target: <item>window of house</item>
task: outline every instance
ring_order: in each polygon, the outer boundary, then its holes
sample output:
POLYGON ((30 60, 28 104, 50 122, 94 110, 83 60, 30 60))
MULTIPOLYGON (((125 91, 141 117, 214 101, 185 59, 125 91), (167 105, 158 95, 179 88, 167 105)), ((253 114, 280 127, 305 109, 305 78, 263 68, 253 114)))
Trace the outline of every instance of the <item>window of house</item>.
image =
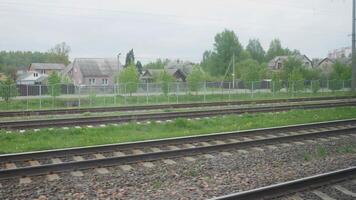
POLYGON ((281 69, 282 67, 282 63, 277 63, 277 69, 281 69))
POLYGON ((34 73, 34 77, 38 77, 38 73, 34 73))
POLYGON ((90 85, 94 85, 95 83, 95 78, 89 78, 89 83, 90 85))
POLYGON ((102 79, 102 85, 108 85, 108 79, 102 79))
POLYGON ((44 69, 40 71, 42 72, 40 73, 45 74, 45 70, 44 69))

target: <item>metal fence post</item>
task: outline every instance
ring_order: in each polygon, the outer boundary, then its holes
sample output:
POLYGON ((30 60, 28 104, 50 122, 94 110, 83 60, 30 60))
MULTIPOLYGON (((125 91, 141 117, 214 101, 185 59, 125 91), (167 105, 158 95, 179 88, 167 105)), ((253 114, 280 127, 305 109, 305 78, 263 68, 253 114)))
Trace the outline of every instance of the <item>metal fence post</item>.
POLYGON ((254 81, 250 81, 252 82, 251 91, 251 98, 255 97, 254 96, 254 81))
POLYGON ((275 81, 272 81, 272 93, 274 97, 275 95, 275 81))
POLYGON ((42 109, 42 85, 39 85, 39 91, 40 105, 40 109, 42 109))
POLYGON ((125 82, 124 85, 124 101, 126 105, 127 103, 126 95, 127 87, 126 89, 127 84, 125 82))
POLYGON ((146 82, 146 104, 148 104, 148 82, 146 82))
POLYGON ((207 88, 207 83, 208 82, 204 81, 204 96, 203 94, 204 98, 204 102, 206 102, 206 98, 207 88))
POLYGON ((117 102, 116 98, 117 94, 117 84, 115 84, 113 85, 114 93, 114 103, 116 106, 117 102))
POLYGON ((180 83, 176 82, 176 102, 178 105, 179 101, 179 84, 180 83))
POLYGON ((231 96, 230 92, 231 88, 231 82, 229 82, 229 89, 228 94, 229 102, 231 100, 231 96))
POLYGON ((28 88, 26 90, 28 91, 26 92, 27 98, 26 97, 27 100, 27 104, 26 102, 27 106, 26 104, 26 109, 29 110, 29 86, 28 84, 26 88, 28 88))

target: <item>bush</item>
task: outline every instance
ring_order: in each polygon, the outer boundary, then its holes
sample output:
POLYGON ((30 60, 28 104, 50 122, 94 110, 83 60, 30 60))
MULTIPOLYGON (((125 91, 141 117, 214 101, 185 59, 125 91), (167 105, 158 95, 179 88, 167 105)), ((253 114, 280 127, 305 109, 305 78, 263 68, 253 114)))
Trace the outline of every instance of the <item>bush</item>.
POLYGON ((18 89, 15 84, 13 80, 12 79, 8 77, 5 81, 0 83, 0 95, 3 100, 7 103, 10 102, 11 98, 16 97, 18 94, 18 89))

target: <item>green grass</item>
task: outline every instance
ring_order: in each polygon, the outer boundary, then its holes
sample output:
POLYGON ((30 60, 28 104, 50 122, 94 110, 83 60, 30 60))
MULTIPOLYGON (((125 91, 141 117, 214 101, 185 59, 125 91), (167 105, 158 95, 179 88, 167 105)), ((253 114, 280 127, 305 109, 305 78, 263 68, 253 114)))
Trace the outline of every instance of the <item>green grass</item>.
POLYGON ((272 99, 287 98, 315 97, 326 96, 341 96, 354 95, 354 93, 338 91, 337 92, 317 93, 315 94, 302 92, 294 94, 283 92, 279 92, 273 95, 272 93, 254 93, 253 96, 249 93, 245 93, 235 94, 226 92, 223 94, 217 94, 201 95, 196 95, 190 94, 175 96, 177 95, 172 95, 166 96, 162 95, 152 96, 126 96, 128 97, 120 96, 98 96, 94 97, 86 95, 83 95, 79 98, 66 98, 56 97, 55 99, 51 98, 18 99, 14 99, 7 103, 3 101, 0 101, 0 110, 25 110, 48 109, 69 108, 66 104, 67 101, 79 101, 80 98, 81 106, 79 107, 94 107, 117 106, 137 105, 177 103, 206 102, 227 101, 250 100, 272 99))
POLYGON ((294 110, 286 112, 236 115, 206 119, 196 120, 177 119, 170 123, 159 124, 154 122, 150 124, 144 124, 138 125, 135 123, 131 123, 124 125, 93 128, 87 128, 77 129, 73 128, 68 130, 58 129, 51 130, 43 129, 37 132, 29 131, 22 133, 17 132, 7 133, 4 131, 0 131, 0 153, 10 153, 71 147, 94 145, 127 142, 164 138, 212 133, 216 132, 243 130, 257 128, 269 127, 303 123, 342 119, 356 118, 356 107, 347 107, 343 108, 335 108, 312 110, 294 110))

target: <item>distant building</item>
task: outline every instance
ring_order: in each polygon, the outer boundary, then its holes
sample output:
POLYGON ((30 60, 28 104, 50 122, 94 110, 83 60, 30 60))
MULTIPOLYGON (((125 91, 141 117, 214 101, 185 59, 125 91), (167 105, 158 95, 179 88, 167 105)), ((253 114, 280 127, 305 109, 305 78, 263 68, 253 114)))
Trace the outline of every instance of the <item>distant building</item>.
POLYGON ((279 70, 283 69, 284 65, 284 62, 288 60, 289 57, 293 57, 301 61, 304 67, 305 66, 307 68, 312 68, 313 66, 313 62, 305 55, 296 55, 294 56, 278 56, 271 60, 268 64, 269 69, 272 70, 279 70))
POLYGON ((36 71, 28 71, 19 75, 16 81, 17 84, 22 85, 39 85, 46 84, 48 79, 48 75, 46 74, 42 74, 36 71))
POLYGON ((194 66, 194 63, 188 61, 184 61, 176 60, 175 61, 171 61, 167 63, 164 67, 165 70, 172 69, 179 69, 186 75, 184 76, 188 76, 191 72, 194 66))
POLYGON ((352 51, 351 47, 342 47, 344 48, 335 49, 329 52, 328 54, 328 58, 335 60, 336 59, 348 58, 351 57, 352 51))
POLYGON ((148 69, 144 70, 140 78, 141 81, 147 83, 153 82, 155 77, 159 77, 161 74, 161 73, 165 72, 175 78, 175 81, 180 82, 186 82, 187 75, 180 69, 174 68, 166 68, 164 69, 148 69))
POLYGON ((118 60, 118 58, 109 59, 105 58, 75 58, 74 61, 65 68, 64 71, 73 81, 74 84, 79 85, 93 85, 97 86, 106 85, 111 85, 115 83, 114 76, 122 69, 122 65, 118 60))
POLYGON ((333 65, 335 62, 335 60, 331 59, 327 57, 328 58, 320 59, 313 59, 313 68, 318 69, 320 69, 322 74, 325 74, 326 75, 331 73, 332 71, 333 65))
POLYGON ((64 64, 54 63, 33 63, 29 65, 28 70, 29 71, 35 71, 41 74, 46 74, 48 75, 52 73, 53 72, 61 73, 65 68, 65 66, 64 64))

